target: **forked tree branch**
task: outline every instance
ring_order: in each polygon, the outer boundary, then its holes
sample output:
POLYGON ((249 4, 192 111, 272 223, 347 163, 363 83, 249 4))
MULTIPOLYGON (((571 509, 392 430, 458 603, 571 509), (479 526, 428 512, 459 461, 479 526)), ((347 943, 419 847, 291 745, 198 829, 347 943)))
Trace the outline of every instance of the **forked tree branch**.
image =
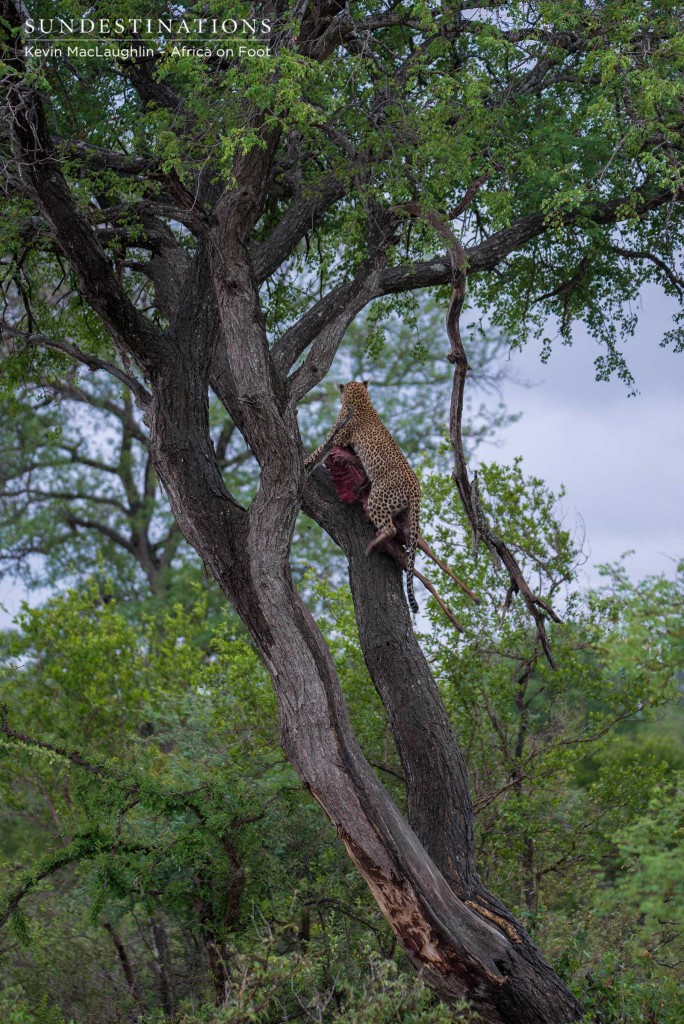
POLYGON ((114 364, 94 356, 71 344, 54 339, 42 334, 25 332, 3 325, 0 330, 2 334, 23 340, 28 344, 37 347, 50 349, 61 353, 95 371, 103 370, 129 388, 140 404, 144 406, 150 401, 151 395, 141 383, 134 377, 114 364))

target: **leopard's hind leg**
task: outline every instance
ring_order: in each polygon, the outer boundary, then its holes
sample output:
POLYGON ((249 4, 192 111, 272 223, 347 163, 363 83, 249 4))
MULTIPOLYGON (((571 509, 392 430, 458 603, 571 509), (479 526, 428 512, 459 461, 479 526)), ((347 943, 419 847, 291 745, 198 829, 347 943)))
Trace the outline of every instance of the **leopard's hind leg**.
POLYGON ((393 514, 401 510, 401 501, 397 508, 397 499, 391 494, 384 493, 381 489, 373 487, 369 496, 367 510, 369 517, 377 529, 375 537, 367 546, 366 555, 369 555, 384 542, 395 536, 397 532, 397 528, 393 520, 393 514))

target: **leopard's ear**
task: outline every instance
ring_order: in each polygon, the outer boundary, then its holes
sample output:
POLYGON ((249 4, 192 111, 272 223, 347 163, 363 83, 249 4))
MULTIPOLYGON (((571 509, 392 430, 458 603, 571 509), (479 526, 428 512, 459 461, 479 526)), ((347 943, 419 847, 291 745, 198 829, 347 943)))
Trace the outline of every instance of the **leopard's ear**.
POLYGON ((365 380, 361 382, 367 390, 370 383, 370 381, 369 380, 365 380))
POLYGON ((342 394, 344 390, 345 385, 343 384, 338 383, 336 386, 341 395, 342 394))

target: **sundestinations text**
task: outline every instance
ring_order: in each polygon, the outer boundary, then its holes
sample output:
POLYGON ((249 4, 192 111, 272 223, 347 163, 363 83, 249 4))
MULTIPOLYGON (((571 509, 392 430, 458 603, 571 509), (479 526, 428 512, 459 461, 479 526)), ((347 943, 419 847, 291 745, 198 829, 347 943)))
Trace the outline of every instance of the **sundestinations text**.
POLYGON ((271 31, 271 22, 267 19, 227 19, 207 18, 185 19, 160 19, 140 18, 92 19, 86 18, 74 19, 49 18, 36 20, 29 18, 24 21, 24 29, 28 36, 37 33, 51 37, 99 34, 123 35, 127 33, 139 33, 195 36, 205 34, 209 36, 256 35, 268 35, 271 31))

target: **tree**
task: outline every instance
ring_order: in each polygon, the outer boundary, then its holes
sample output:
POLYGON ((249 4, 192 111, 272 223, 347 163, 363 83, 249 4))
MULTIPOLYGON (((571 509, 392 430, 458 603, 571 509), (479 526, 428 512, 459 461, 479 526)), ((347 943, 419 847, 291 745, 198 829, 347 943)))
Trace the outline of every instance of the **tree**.
MULTIPOLYGON (((537 478, 525 478, 519 460, 511 467, 482 464, 479 469, 483 502, 504 533, 525 572, 535 577, 538 590, 563 608, 563 626, 553 626, 552 640, 559 667, 552 671, 524 609, 514 603, 501 615, 500 575, 489 559, 476 565, 454 540, 465 527, 463 509, 455 502, 449 477, 431 472, 425 494, 439 535, 433 541, 457 572, 466 574, 483 600, 478 607, 467 601, 452 581, 444 581, 444 596, 466 628, 467 644, 451 644, 446 620, 431 607, 431 627, 423 642, 466 755, 474 801, 480 872, 488 883, 519 908, 531 931, 566 938, 579 904, 578 893, 595 885, 595 864, 612 862, 614 833, 642 815, 653 793, 681 762, 679 688, 681 601, 681 580, 647 579, 635 587, 620 570, 609 592, 580 593, 578 571, 584 560, 580 544, 558 517, 564 492, 556 496, 537 478), (663 724, 649 742, 648 731, 661 718, 668 721, 673 743, 663 724), (628 745, 631 731, 638 742, 638 751, 628 745)), ((625 902, 626 916, 634 905, 625 902)))
POLYGON ((32 582, 36 574, 31 562, 32 556, 48 556, 38 580, 49 583, 73 575, 77 544, 79 571, 88 566, 94 571, 103 552, 110 567, 120 566, 122 579, 132 590, 138 575, 142 575, 153 594, 161 594, 182 538, 176 525, 161 513, 156 476, 146 452, 146 434, 138 422, 130 395, 106 380, 105 387, 91 387, 74 373, 69 380, 41 384, 39 397, 31 402, 31 395, 4 403, 2 488, 0 499, 3 508, 4 542, 0 555, 6 568, 32 582), (89 430, 78 430, 78 402, 90 411, 89 430))
MULTIPOLYGON (((566 336, 573 318, 584 318, 608 349, 598 369, 629 376, 616 345, 624 304, 651 277, 679 296, 683 286, 671 257, 680 240, 681 55, 676 5, 555 3, 522 5, 400 5, 265 3, 258 15, 269 20, 270 58, 123 55, 107 64, 34 59, 23 49, 21 4, 2 0, 6 212, 3 227, 10 290, 24 309, 4 324, 8 374, 27 376, 56 351, 53 372, 64 376, 75 361, 127 385, 149 425, 151 461, 181 531, 239 614, 271 674, 280 705, 282 745, 303 782, 324 808, 414 965, 447 1002, 465 997, 490 1022, 572 1021, 582 1016, 578 1002, 544 961, 531 939, 478 878, 465 765, 404 603, 399 570, 384 559, 364 559, 370 529, 361 514, 339 506, 322 472, 307 480, 297 420, 297 406, 324 379, 350 322, 375 299, 405 311, 416 289, 451 285, 450 356, 456 364, 451 430, 459 490, 480 537, 504 559, 541 633, 549 609, 528 587, 500 537, 481 520, 460 448, 460 417, 467 363, 457 324, 467 276, 475 299, 493 306, 493 319, 523 335, 555 314, 566 336), (381 786, 354 737, 329 650, 293 582, 288 556, 300 507, 326 530, 347 555, 361 646, 371 677, 383 700, 407 781, 408 823, 381 786), (216 394, 260 466, 259 488, 247 508, 228 490, 209 431, 208 389, 216 394)), ((135 3, 99 3, 98 15, 133 16, 135 3)), ((188 3, 188 18, 204 9, 188 3)))

